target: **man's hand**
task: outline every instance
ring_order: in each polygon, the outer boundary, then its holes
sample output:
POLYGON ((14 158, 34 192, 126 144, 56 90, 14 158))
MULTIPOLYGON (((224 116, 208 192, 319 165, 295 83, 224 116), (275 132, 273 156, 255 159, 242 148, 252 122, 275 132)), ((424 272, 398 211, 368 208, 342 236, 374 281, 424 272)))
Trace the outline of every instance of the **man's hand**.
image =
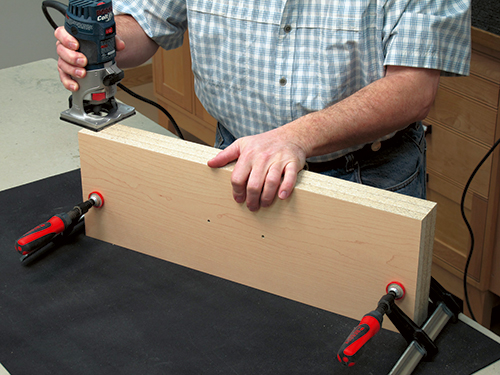
POLYGON ((81 78, 85 77, 86 73, 85 67, 87 64, 87 59, 84 54, 77 52, 79 45, 77 40, 67 32, 62 25, 55 30, 54 34, 57 40, 56 45, 57 54, 59 55, 58 64, 58 68, 60 79, 66 89, 72 91, 77 91, 79 88, 78 83, 71 77, 81 78))
POLYGON ((253 211, 270 205, 277 193, 280 199, 286 199, 290 194, 296 182, 298 172, 303 168, 306 158, 330 153, 356 145, 366 144, 386 135, 404 128, 413 122, 422 120, 427 116, 435 97, 438 88, 440 72, 436 70, 422 69, 408 67, 388 66, 385 77, 374 82, 347 98, 325 109, 308 114, 272 131, 249 137, 240 138, 210 161, 208 165, 213 168, 220 167, 237 160, 231 179, 234 199, 240 203, 246 202, 249 209, 253 211))
MULTIPOLYGON (((61 26, 55 30, 54 34, 57 40, 56 45, 57 54, 59 55, 58 64, 58 68, 60 79, 66 89, 73 91, 77 91, 79 88, 78 84, 72 77, 84 78, 86 74, 87 57, 82 53, 77 51, 79 47, 78 41, 71 35, 67 32, 63 26, 61 26)), ((122 51, 125 47, 125 43, 118 37, 116 37, 116 51, 122 51)))
POLYGON ((277 194, 280 199, 285 199, 290 196, 297 180, 297 174, 305 164, 306 153, 302 147, 285 136, 285 131, 281 128, 257 135, 240 138, 207 163, 212 168, 222 167, 236 160, 237 162, 232 173, 231 180, 233 191, 233 196, 236 202, 241 203, 246 202, 247 207, 252 211, 256 211, 261 207, 269 207, 277 194))
MULTIPOLYGON (((158 49, 158 45, 147 35, 134 18, 128 15, 119 15, 114 17, 116 25, 116 31, 117 33, 115 45, 117 54, 115 60, 118 66, 122 69, 138 66, 142 64, 152 57, 158 49)), ((79 88, 78 84, 73 78, 83 78, 86 74, 87 59, 84 54, 77 51, 79 47, 78 41, 61 26, 55 30, 54 34, 57 40, 56 44, 59 57, 58 64, 60 79, 66 89, 76 92, 79 88)))

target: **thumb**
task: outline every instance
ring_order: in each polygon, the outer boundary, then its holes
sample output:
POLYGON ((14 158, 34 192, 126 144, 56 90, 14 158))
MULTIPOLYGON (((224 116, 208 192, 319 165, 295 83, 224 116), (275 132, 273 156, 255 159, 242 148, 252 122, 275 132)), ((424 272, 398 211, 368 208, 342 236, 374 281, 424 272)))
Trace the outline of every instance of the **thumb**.
POLYGON ((239 146, 237 141, 232 144, 225 149, 221 151, 218 155, 208 161, 207 165, 212 168, 219 168, 224 166, 238 159, 240 152, 239 146))
POLYGON ((116 34, 115 41, 116 45, 116 49, 117 51, 121 51, 125 49, 125 42, 117 35, 116 34))

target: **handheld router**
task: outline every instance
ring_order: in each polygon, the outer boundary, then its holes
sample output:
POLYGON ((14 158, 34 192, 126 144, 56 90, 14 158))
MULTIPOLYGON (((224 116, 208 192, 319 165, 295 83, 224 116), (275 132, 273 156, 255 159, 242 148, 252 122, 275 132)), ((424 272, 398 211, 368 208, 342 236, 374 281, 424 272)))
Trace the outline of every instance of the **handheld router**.
POLYGON ((69 99, 69 108, 60 114, 61 119, 80 126, 96 131, 100 130, 135 114, 135 108, 116 101, 117 84, 123 79, 124 73, 115 63, 116 50, 115 45, 116 28, 112 6, 112 0, 69 0, 68 6, 56 1, 44 1, 41 6, 45 16, 54 29, 58 27, 49 15, 47 8, 54 8, 65 16, 64 26, 67 32, 77 39, 79 43, 79 51, 88 58, 87 73, 84 78, 72 78, 79 83, 79 90, 73 93, 69 99))

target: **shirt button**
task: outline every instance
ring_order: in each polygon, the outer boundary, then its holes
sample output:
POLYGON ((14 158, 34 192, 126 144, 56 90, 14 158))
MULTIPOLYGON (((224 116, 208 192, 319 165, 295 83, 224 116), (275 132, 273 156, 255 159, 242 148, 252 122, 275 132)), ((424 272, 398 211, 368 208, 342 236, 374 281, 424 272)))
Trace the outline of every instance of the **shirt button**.
POLYGON ((285 86, 287 83, 287 79, 284 77, 282 77, 279 81, 279 82, 281 86, 285 86))
POLYGON ((372 143, 371 147, 372 151, 376 152, 380 150, 381 146, 381 142, 379 141, 375 141, 377 142, 372 143))
POLYGON ((285 33, 289 33, 292 29, 292 26, 290 25, 285 25, 284 28, 285 33))

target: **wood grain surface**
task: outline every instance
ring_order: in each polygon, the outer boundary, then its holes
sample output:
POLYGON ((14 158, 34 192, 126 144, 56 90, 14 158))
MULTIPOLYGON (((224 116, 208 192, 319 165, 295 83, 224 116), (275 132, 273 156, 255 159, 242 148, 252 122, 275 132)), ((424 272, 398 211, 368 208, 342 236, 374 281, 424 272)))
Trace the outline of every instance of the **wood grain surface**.
MULTIPOLYGON (((408 293, 398 305, 420 325, 426 316, 436 209, 434 203, 328 177, 302 170, 292 196, 284 201, 276 200, 271 207, 252 212, 232 199, 230 179, 232 165, 217 170, 209 168, 205 163, 219 151, 213 148, 119 125, 115 125, 98 133, 83 129, 79 134, 82 181, 84 198, 92 191, 99 191, 104 197, 104 207, 90 211, 85 218, 87 235, 111 243, 320 308, 357 319, 375 308, 390 281, 402 281, 408 293)), ((383 326, 394 329, 386 318, 383 326)))

